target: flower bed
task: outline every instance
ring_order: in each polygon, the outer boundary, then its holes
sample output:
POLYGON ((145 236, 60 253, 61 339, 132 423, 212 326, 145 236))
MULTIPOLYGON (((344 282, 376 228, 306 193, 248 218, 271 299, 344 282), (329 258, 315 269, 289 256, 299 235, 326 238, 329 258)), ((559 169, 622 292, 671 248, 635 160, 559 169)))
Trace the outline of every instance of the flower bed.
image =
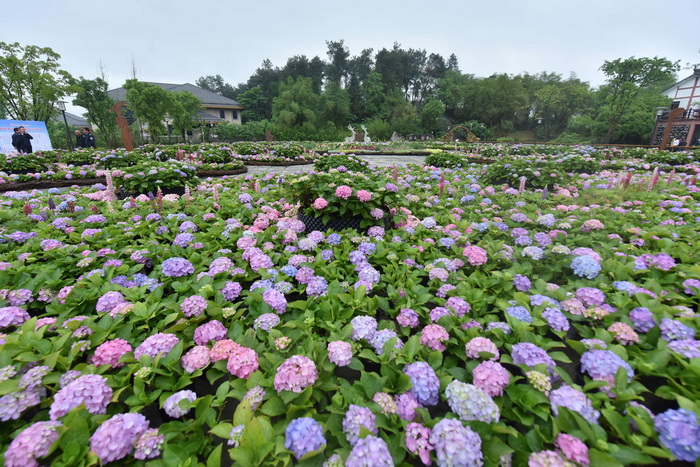
POLYGON ((699 191, 690 177, 661 177, 646 170, 623 175, 608 171, 569 176, 568 183, 545 192, 486 185, 480 178, 482 168, 375 168, 371 178, 348 172, 317 174, 291 179, 270 174, 202 183, 188 195, 114 201, 102 186, 59 193, 17 192, 0 195, 0 343, 0 410, 2 455, 8 464, 76 465, 100 462, 134 466, 155 457, 155 465, 203 464, 286 465, 302 460, 310 465, 376 465, 436 463, 440 465, 524 464, 637 465, 698 459, 698 391, 700 273, 696 253, 699 191), (305 232, 292 199, 310 200, 321 192, 336 216, 344 208, 361 215, 373 199, 401 214, 394 228, 372 227, 365 236, 355 231, 305 232))

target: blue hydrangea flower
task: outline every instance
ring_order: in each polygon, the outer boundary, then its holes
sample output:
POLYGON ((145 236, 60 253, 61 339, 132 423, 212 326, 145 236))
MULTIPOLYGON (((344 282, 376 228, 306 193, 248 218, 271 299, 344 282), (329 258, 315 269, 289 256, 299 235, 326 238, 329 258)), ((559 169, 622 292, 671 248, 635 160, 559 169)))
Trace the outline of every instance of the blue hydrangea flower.
POLYGON ((656 416, 654 425, 660 440, 663 445, 670 450, 672 454, 680 460, 688 462, 695 462, 700 456, 700 428, 696 414, 686 409, 681 408, 676 410, 671 409, 656 416))
POLYGON ((411 379, 412 387, 409 392, 423 405, 432 406, 438 404, 438 396, 440 385, 438 378, 435 372, 429 364, 425 362, 415 362, 406 366, 403 371, 411 379))
POLYGON ((529 311, 525 307, 519 306, 514 306, 506 308, 506 312, 511 316, 523 322, 532 323, 533 319, 529 311))
POLYGON ((600 272, 602 268, 596 260, 587 255, 581 255, 583 256, 578 256, 573 259, 570 265, 576 275, 588 279, 594 279, 600 272))
POLYGON ((320 449, 327 444, 323 434, 323 430, 320 424, 313 419, 308 417, 294 419, 287 427, 285 433, 285 447, 294 453, 295 456, 298 460, 306 454, 320 449))

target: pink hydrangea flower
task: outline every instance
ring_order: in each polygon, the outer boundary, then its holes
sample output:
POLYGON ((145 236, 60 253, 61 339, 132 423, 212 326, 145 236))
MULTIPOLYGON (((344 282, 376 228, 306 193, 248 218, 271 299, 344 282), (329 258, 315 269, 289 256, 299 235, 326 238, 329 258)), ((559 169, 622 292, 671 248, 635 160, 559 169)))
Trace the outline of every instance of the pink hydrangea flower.
POLYGON ((433 350, 444 351, 446 347, 441 343, 449 339, 449 335, 446 330, 442 326, 435 324, 431 324, 424 327, 421 333, 421 340, 420 338, 421 345, 426 345, 433 350))
POLYGON ((475 337, 466 344, 466 353, 469 358, 480 359, 479 353, 484 352, 489 353, 494 356, 487 360, 497 360, 499 357, 499 352, 496 346, 492 341, 487 338, 479 337, 475 337))
POLYGON ((228 359, 227 366, 228 371, 233 375, 237 376, 237 377, 246 379, 259 367, 257 354, 254 350, 243 346, 239 346, 231 352, 228 359))
POLYGON ((314 201, 313 205, 314 209, 322 209, 328 206, 328 202, 323 198, 318 198, 314 201))
POLYGON ((560 433, 556 439, 555 444, 562 452, 566 458, 582 466, 586 467, 590 464, 589 457, 588 448, 580 439, 568 434, 560 433))
POLYGON ((473 384, 488 394, 493 397, 502 395, 504 388, 510 383, 510 376, 503 366, 496 362, 487 361, 479 364, 473 371, 473 384))
POLYGON ((357 198, 362 202, 366 202, 371 200, 372 196, 372 195, 369 191, 363 190, 359 190, 357 193, 357 198))
POLYGON ((277 372, 274 378, 274 386, 278 393, 286 390, 299 393, 307 387, 313 385, 318 377, 318 372, 313 361, 307 357, 300 355, 294 355, 286 360, 278 367, 277 372))
POLYGON ((225 339, 216 342, 210 351, 210 356, 211 362, 216 362, 220 360, 228 359, 232 352, 240 346, 234 341, 230 339, 225 339))
POLYGON ((486 263, 488 258, 486 252, 483 248, 476 246, 470 245, 465 247, 463 251, 463 255, 467 258, 468 262, 473 266, 478 266, 486 263))
POLYGON ((207 366, 210 362, 210 350, 204 346, 198 345, 189 350, 181 359, 181 363, 184 369, 189 373, 191 373, 198 369, 201 369, 207 366))
POLYGON ((227 331, 223 324, 216 319, 198 326, 194 333, 194 340, 197 345, 202 346, 206 345, 210 340, 219 341, 227 337, 227 331))
POLYGON ((114 368, 122 367, 125 363, 119 363, 120 358, 127 353, 133 351, 131 346, 125 339, 112 339, 114 340, 107 341, 102 344, 96 349, 92 359, 93 364, 97 366, 105 365, 109 365, 114 368))
POLYGON ((204 311, 207 307, 207 302, 205 298, 198 295, 194 295, 185 299, 180 306, 180 307, 184 314, 187 318, 193 317, 200 316, 204 311))
POLYGON ((329 343, 328 344, 328 348, 329 360, 339 366, 345 366, 349 365, 353 357, 351 344, 347 342, 343 341, 334 341, 329 343))
POLYGON ((336 196, 340 198, 345 199, 347 200, 352 194, 352 188, 349 188, 351 187, 344 185, 340 185, 342 186, 337 187, 335 193, 336 196))

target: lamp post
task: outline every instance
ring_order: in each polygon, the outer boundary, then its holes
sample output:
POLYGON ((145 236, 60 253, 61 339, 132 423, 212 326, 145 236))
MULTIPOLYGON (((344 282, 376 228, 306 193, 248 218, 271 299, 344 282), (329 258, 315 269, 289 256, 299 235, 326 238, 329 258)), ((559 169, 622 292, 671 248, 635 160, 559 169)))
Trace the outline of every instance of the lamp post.
POLYGON ((66 102, 64 101, 60 101, 60 100, 56 102, 57 107, 62 113, 65 125, 68 143, 70 150, 70 151, 74 151, 74 148, 72 142, 72 137, 71 137, 69 129, 65 112, 66 108, 66 102))

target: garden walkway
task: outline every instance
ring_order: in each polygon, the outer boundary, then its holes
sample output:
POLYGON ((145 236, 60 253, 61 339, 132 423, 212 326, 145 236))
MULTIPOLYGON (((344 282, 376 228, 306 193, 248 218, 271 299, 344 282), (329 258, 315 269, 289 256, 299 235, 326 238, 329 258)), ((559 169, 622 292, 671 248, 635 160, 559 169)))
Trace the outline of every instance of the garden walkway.
MULTIPOLYGON (((388 166, 397 164, 404 165, 411 163, 418 164, 423 164, 425 160, 426 156, 420 155, 403 155, 399 156, 391 155, 371 155, 367 156, 363 155, 357 157, 378 166, 388 166)), ((263 174, 271 172, 279 174, 293 174, 302 171, 310 171, 313 167, 312 163, 307 165, 298 165, 285 167, 273 166, 247 166, 249 171, 241 176, 251 174, 263 174)))

